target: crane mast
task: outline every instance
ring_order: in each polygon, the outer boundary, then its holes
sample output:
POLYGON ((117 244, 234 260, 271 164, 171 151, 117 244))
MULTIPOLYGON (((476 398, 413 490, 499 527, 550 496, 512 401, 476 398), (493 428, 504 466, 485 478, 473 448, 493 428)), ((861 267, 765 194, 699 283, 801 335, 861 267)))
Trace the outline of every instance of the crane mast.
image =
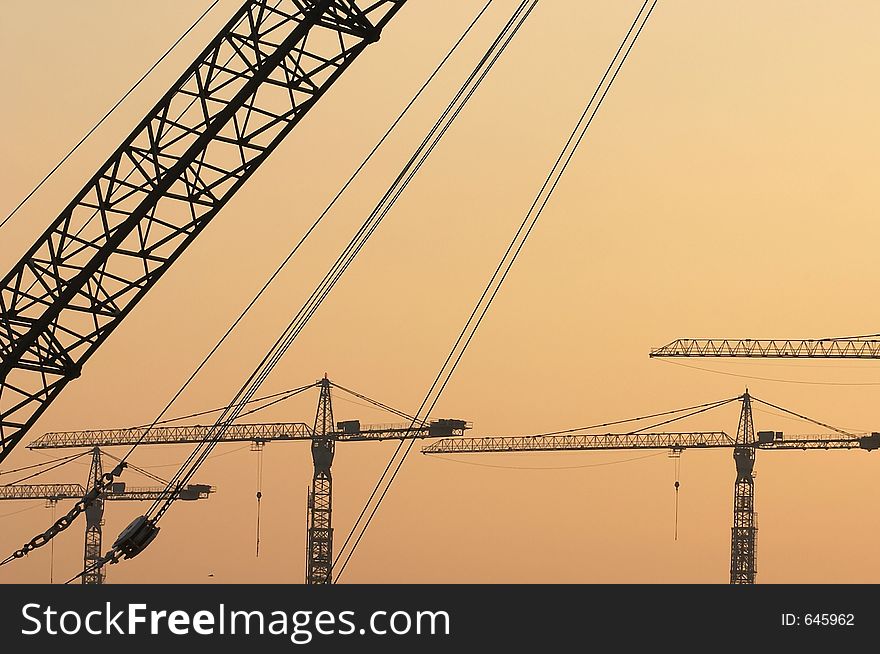
MULTIPOLYGON (((104 583, 106 572, 104 567, 96 564, 102 557, 102 529, 104 522, 104 500, 101 496, 85 508, 85 517, 86 525, 85 530, 84 561, 82 585, 100 585, 104 583)), ((93 450, 87 488, 94 488, 103 475, 103 468, 100 448, 96 447, 93 450)))
POLYGON ((757 528, 757 517, 755 512, 753 471, 755 462, 755 436, 750 397, 747 389, 743 399, 733 456, 736 467, 736 476, 734 490, 733 523, 731 534, 731 559, 730 584, 754 584, 757 572, 757 554, 756 550, 757 528))
POLYGON ((0 462, 6 457, 68 383, 80 376, 84 364, 245 182, 353 62, 379 35, 407 0, 246 0, 238 11, 12 269, 0 281, 0 462))
POLYGON ((307 515, 308 525, 307 530, 306 585, 332 584, 332 564, 333 540, 332 517, 332 481, 331 468, 335 450, 335 444, 332 434, 334 427, 329 379, 325 376, 321 383, 319 401, 314 425, 311 449, 313 464, 313 476, 311 488, 308 496, 307 515))

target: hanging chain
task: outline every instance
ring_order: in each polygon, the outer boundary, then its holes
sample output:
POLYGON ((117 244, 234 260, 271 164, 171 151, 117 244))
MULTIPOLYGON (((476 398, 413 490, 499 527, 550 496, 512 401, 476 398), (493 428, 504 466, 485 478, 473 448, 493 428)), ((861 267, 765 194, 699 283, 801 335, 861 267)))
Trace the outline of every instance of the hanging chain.
POLYGON ((3 565, 13 560, 22 558, 31 552, 49 543, 53 538, 66 529, 74 522, 76 518, 104 494, 117 476, 121 475, 126 463, 120 463, 110 472, 103 474, 92 489, 87 492, 81 499, 76 502, 69 512, 60 518, 44 532, 36 536, 0 564, 3 565))

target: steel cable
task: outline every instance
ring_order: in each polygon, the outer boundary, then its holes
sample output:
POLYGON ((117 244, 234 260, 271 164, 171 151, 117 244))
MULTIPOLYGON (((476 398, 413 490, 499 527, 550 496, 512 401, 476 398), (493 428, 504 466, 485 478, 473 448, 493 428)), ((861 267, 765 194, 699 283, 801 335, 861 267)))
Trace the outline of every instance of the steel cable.
POLYGON ((842 435, 856 438, 858 435, 806 416, 785 408, 760 399, 753 396, 751 396, 753 400, 759 403, 770 407, 791 415, 802 420, 815 424, 822 427, 830 429, 842 435))
POLYGON ((335 388, 367 402, 377 408, 382 409, 405 419, 410 420, 416 420, 416 418, 406 413, 357 392, 344 387, 331 381, 331 386, 335 388))
POLYGON ((0 228, 4 227, 11 219, 29 200, 85 142, 118 108, 172 52, 202 21, 220 1, 214 0, 208 7, 197 19, 147 70, 76 144, 42 179, 0 223, 0 228))
POLYGON ((840 382, 797 380, 780 378, 772 378, 752 375, 748 375, 718 370, 684 363, 663 358, 653 359, 664 363, 715 374, 734 377, 738 378, 772 382, 804 385, 827 386, 850 386, 854 387, 863 386, 879 386, 880 382, 840 382))
POLYGON ((244 405, 260 387, 265 379, 294 341, 387 215, 391 209, 441 141, 509 44, 505 38, 510 28, 510 22, 487 51, 449 105, 421 143, 396 179, 309 298, 258 366, 214 425, 204 441, 192 453, 172 480, 164 498, 157 500, 147 513, 155 524, 173 502, 175 490, 188 481, 208 455, 225 430, 234 421, 244 405))
POLYGON ((716 407, 728 402, 739 400, 743 396, 738 396, 730 399, 715 401, 668 411, 660 412, 637 417, 619 420, 563 430, 534 434, 526 436, 532 438, 542 438, 552 436, 571 434, 612 426, 634 422, 638 422, 659 417, 696 410, 705 407, 716 407))
POLYGON ((47 466, 62 461, 70 461, 81 456, 81 454, 74 454, 56 459, 18 468, 5 471, 0 471, 0 476, 10 474, 44 466, 47 466))
MULTIPOLYGON (((489 0, 475 17, 408 103, 344 184, 290 252, 248 303, 243 310, 171 399, 148 430, 159 423, 162 417, 183 393, 250 312, 298 252, 305 242, 321 223, 391 135, 406 115, 465 40, 482 17, 494 0, 489 0)), ((135 450, 137 443, 131 449, 126 458, 135 450)))
MULTIPOLYGON (((657 0, 648 7, 650 0, 645 0, 616 53, 540 190, 468 320, 416 414, 431 413, 467 349, 554 192, 627 58, 656 6, 657 0), (609 79, 609 74, 616 62, 616 69, 609 79)), ((409 441, 386 483, 385 476, 405 442, 401 441, 373 492, 346 540, 348 544, 381 485, 386 484, 347 553, 341 551, 331 568, 331 573, 342 560, 334 584, 341 577, 413 446, 415 441, 409 441)), ((538 4, 535 0, 528 12, 538 4)))
MULTIPOLYGON (((72 462, 90 453, 88 450, 79 454, 67 457, 59 463, 57 463, 43 470, 39 471, 10 483, 4 484, 5 488, 34 478, 72 462)), ((46 465, 45 463, 40 465, 46 465)))
MULTIPOLYGON (((488 0, 480 11, 448 53, 441 61, 423 85, 349 179, 314 223, 243 311, 164 408, 157 418, 142 436, 141 440, 153 426, 159 424, 165 414, 189 386, 195 378, 233 332, 297 252, 309 236, 328 213, 383 144, 436 76, 470 33, 494 0, 488 0)), ((175 479, 171 481, 175 486, 166 489, 166 500, 172 500, 176 491, 185 482, 175 479)), ((122 468, 136 448, 136 443, 123 458, 122 468)), ((208 452, 201 457, 198 466, 204 462, 213 446, 212 444, 208 452)), ((254 398, 248 398, 243 404, 250 403, 254 398)), ((59 528, 61 520, 54 527, 59 528)))

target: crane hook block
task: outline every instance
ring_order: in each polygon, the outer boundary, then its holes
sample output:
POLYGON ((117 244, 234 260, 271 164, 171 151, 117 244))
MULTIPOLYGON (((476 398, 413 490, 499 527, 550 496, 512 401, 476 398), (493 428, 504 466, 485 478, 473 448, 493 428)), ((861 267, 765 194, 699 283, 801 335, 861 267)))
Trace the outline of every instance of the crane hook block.
POLYGON ((133 558, 142 552, 154 540, 160 530, 153 521, 144 516, 140 516, 133 521, 119 536, 113 544, 113 548, 121 553, 125 559, 129 559, 133 558))

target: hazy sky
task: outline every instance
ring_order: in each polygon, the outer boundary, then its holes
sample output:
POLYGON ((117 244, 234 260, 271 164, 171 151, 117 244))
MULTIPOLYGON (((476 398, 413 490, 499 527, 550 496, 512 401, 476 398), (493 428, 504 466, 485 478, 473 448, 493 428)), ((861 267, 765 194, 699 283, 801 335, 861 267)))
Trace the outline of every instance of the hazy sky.
MULTIPOLYGON (((879 431, 880 364, 869 362, 692 362, 699 370, 648 360, 649 349, 683 336, 826 337, 880 332, 880 309, 872 305, 876 264, 880 94, 876 82, 880 2, 791 0, 725 2, 663 0, 435 413, 474 421, 476 434, 530 434, 738 396, 747 384, 754 395, 843 427, 879 431)), ((628 0, 544 0, 506 57, 263 389, 267 393, 308 383, 324 375, 405 411, 414 411, 640 3, 628 0)), ((727 582, 734 465, 729 451, 687 453, 683 456, 679 540, 673 541, 673 462, 663 453, 634 461, 632 452, 468 457, 473 465, 412 455, 345 575, 348 582, 727 582)), ((472 0, 412 1, 258 172, 104 346, 32 431, 126 426, 151 420, 316 216, 484 3, 472 0)), ((209 3, 88 0, 76 3, 6 3, 0 43, 0 78, 3 82, 0 211, 4 216, 209 3)), ((307 444, 274 444, 266 448, 262 556, 253 558, 255 458, 246 447, 224 445, 196 478, 220 488, 209 502, 175 505, 146 555, 108 570, 111 582, 302 582, 306 491, 311 475, 307 444)), ((880 529, 876 452, 757 453, 758 582, 880 582, 880 562, 874 552, 880 529)), ((389 145, 174 411, 181 415, 229 400, 398 171, 402 162, 517 2, 496 0, 484 21, 389 145)), ((238 0, 225 0, 0 235, 0 267, 6 272, 239 5, 238 0)), ((342 444, 334 464, 336 537, 340 544, 394 446, 390 444, 342 444)), ((1 520, 0 553, 12 551, 49 524, 49 512, 38 503, 3 503, 0 515, 35 508, 1 520)), ((56 578, 73 575, 82 563, 81 523, 56 540, 56 578)), ((47 550, 0 570, 0 583, 48 580, 47 550)), ((134 462, 169 477, 190 448, 140 450, 134 462)), ((265 412, 265 421, 312 421, 316 394, 265 412)), ((104 537, 110 542, 144 506, 109 504, 104 537)), ((688 423, 688 428, 736 430, 737 407, 688 423)), ((803 433, 815 428, 756 411, 757 428, 803 433)), ((339 400, 336 418, 386 421, 387 417, 339 400)), ((47 456, 18 447, 3 469, 30 465, 47 456)), ((87 466, 72 464, 52 480, 86 482, 87 466)))

